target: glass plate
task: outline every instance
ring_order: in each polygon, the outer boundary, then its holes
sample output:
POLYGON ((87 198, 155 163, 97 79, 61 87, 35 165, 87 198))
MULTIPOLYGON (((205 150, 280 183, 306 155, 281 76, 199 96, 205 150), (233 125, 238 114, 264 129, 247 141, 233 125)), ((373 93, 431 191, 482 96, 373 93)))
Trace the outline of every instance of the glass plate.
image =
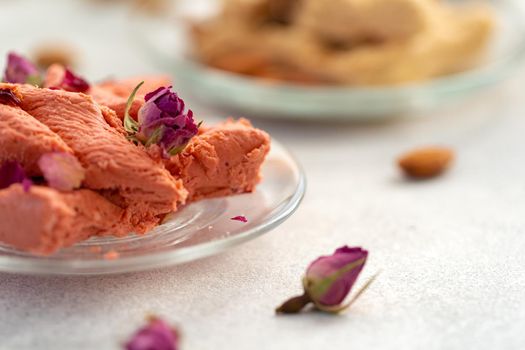
MULTIPOLYGON (((142 50, 164 69, 173 72, 177 86, 203 101, 234 111, 243 112, 247 115, 271 118, 368 120, 389 118, 393 116, 420 113, 456 99, 464 98, 499 81, 515 70, 525 56, 525 17, 522 4, 517 0, 479 0, 490 4, 494 8, 497 21, 497 27, 484 61, 475 69, 418 83, 396 86, 372 87, 309 87, 290 84, 266 83, 262 81, 210 68, 188 58, 189 37, 185 18, 213 14, 216 10, 216 0, 179 0, 170 12, 161 17, 146 17, 138 10, 130 19, 130 31, 142 50)), ((473 2, 470 0, 447 0, 454 3, 473 2)))
POLYGON ((262 169, 263 180, 254 193, 200 201, 190 204, 167 218, 164 223, 146 235, 133 235, 123 238, 104 237, 91 239, 60 251, 49 257, 37 256, 19 251, 10 247, 0 244, 0 271, 16 273, 59 275, 89 275, 131 272, 184 263, 221 252, 241 243, 255 238, 276 227, 291 215, 298 206, 305 192, 305 177, 299 165, 287 151, 277 142, 273 141, 271 151, 262 169), (243 215, 249 219, 247 223, 231 220, 231 217, 243 215))

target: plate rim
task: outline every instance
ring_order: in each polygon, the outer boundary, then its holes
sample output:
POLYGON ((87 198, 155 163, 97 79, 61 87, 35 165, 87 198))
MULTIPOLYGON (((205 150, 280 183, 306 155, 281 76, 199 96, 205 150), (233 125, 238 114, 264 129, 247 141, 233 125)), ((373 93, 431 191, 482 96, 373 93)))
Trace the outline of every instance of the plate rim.
POLYGON ((124 257, 112 260, 101 259, 97 260, 56 260, 30 256, 8 256, 0 254, 0 273, 27 275, 60 276, 91 276, 133 273, 178 265, 215 255, 248 241, 259 237, 277 227, 287 219, 297 210, 305 195, 307 186, 306 176, 303 168, 294 155, 281 143, 272 138, 272 149, 278 149, 286 154, 292 163, 294 168, 297 172, 297 184, 292 195, 283 201, 284 206, 274 215, 255 226, 234 236, 230 236, 188 247, 177 248, 173 250, 157 253, 152 253, 139 256, 124 257))

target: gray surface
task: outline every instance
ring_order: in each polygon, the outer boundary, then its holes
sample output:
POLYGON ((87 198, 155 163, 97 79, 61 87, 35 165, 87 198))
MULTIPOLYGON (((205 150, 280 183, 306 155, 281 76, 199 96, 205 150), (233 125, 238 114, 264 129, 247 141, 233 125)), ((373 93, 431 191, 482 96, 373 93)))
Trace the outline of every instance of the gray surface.
MULTIPOLYGON (((336 125, 256 122, 290 147, 304 165, 309 179, 308 193, 302 206, 291 219, 268 235, 219 256, 178 267, 143 273, 108 277, 74 278, 29 277, 0 274, 0 349, 115 349, 142 321, 147 313, 157 313, 180 325, 184 335, 184 349, 318 349, 322 348, 389 349, 525 349, 525 221, 524 217, 525 199, 525 122, 522 78, 516 77, 513 81, 463 104, 442 109, 426 119, 397 121, 373 125, 336 125), (370 259, 364 276, 383 270, 381 276, 348 313, 336 318, 315 313, 292 317, 275 317, 272 309, 284 299, 300 291, 300 277, 309 261, 343 244, 360 245, 370 250, 370 259), (444 177, 428 182, 405 182, 392 164, 399 153, 413 146, 431 143, 449 144, 457 151, 458 159, 453 169, 444 177)), ((154 70, 134 55, 116 67, 104 67, 102 59, 84 68, 90 74, 102 76, 109 70, 121 75, 154 70)), ((132 48, 122 43, 118 55, 132 54, 132 48)), ((124 33, 107 33, 108 38, 116 38, 124 33)))

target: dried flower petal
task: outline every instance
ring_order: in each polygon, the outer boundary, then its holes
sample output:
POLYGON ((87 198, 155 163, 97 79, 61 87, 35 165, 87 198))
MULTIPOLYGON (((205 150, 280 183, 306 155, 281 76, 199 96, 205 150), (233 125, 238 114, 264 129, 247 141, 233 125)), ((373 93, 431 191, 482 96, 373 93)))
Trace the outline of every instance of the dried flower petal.
POLYGON ((28 178, 26 178, 22 180, 22 184, 24 192, 28 193, 30 189, 33 184, 32 180, 28 178))
POLYGON ((152 318, 149 322, 149 324, 138 330, 125 345, 125 350, 178 350, 179 333, 166 322, 158 318, 152 318))
POLYGON ((40 157, 38 164, 49 186, 61 191, 71 191, 74 189, 79 188, 85 177, 85 171, 77 159, 72 154, 57 152, 44 154, 40 157))
POLYGON ((28 192, 33 182, 27 177, 23 168, 19 162, 15 161, 6 161, 0 168, 0 189, 4 189, 9 187, 13 184, 19 183, 23 185, 24 192, 28 192))
POLYGON ((245 223, 249 222, 248 221, 246 217, 244 216, 235 216, 237 217, 232 217, 231 220, 238 221, 245 223))
POLYGON ((145 103, 138 112, 138 121, 135 121, 129 114, 129 110, 138 90, 143 83, 142 81, 135 89, 130 96, 125 114, 124 123, 124 127, 129 134, 131 139, 147 146, 155 144, 159 145, 166 157, 172 156, 182 152, 191 139, 198 133, 199 125, 196 125, 193 117, 193 113, 190 109, 185 113, 185 103, 177 94, 171 91, 171 86, 166 88, 162 87, 145 95, 145 103))
POLYGON ((34 85, 41 85, 42 79, 39 71, 35 65, 31 62, 25 58, 13 52, 9 52, 7 60, 7 65, 5 70, 4 75, 3 81, 9 83, 24 84, 26 83, 34 85))
POLYGON ((20 98, 16 95, 12 89, 0 89, 0 104, 13 105, 20 106, 21 102, 20 98))
POLYGON ((59 88, 66 91, 75 92, 79 92, 84 93, 88 91, 90 87, 89 83, 84 79, 76 74, 68 68, 66 68, 64 77, 62 82, 59 88))

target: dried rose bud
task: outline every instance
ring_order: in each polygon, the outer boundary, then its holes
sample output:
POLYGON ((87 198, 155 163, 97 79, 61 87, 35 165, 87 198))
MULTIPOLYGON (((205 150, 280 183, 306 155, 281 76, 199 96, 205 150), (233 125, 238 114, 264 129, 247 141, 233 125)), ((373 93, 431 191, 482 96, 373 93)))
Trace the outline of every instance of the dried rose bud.
POLYGON ((21 100, 19 96, 11 89, 0 89, 0 103, 2 104, 9 105, 18 106, 21 104, 21 100))
POLYGON ((14 184, 21 183, 25 192, 28 192, 33 182, 27 177, 25 172, 23 168, 19 162, 15 161, 5 161, 0 168, 0 189, 4 189, 9 187, 14 184))
POLYGON ((4 75, 3 81, 9 83, 24 84, 41 85, 42 79, 39 71, 35 65, 27 59, 15 53, 9 52, 7 60, 7 64, 4 75))
POLYGON ((321 257, 311 263, 307 270, 303 280, 304 294, 290 299, 276 310, 279 313, 297 313, 310 303, 313 303, 316 308, 323 311, 335 313, 342 311, 350 306, 350 305, 370 284, 373 280, 368 281, 365 285, 347 305, 342 305, 344 301, 350 292, 363 268, 369 252, 360 248, 350 248, 345 246, 336 250, 333 255, 321 257))
POLYGON ((178 350, 179 335, 176 329, 172 328, 168 323, 158 318, 152 317, 148 324, 137 331, 125 345, 125 350, 178 350))
POLYGON ((129 110, 138 90, 143 83, 142 81, 135 89, 128 100, 128 104, 125 112, 124 127, 129 134, 130 138, 147 146, 155 144, 159 145, 167 157, 175 155, 182 152, 191 139, 198 133, 198 125, 194 122, 192 110, 185 111, 185 103, 177 94, 171 91, 171 87, 162 87, 145 95, 145 103, 138 112, 138 122, 133 119, 129 114, 129 110))
POLYGON ((368 255, 367 251, 360 248, 350 248, 346 246, 336 250, 333 255, 321 257, 314 261, 307 270, 304 280, 304 286, 307 293, 316 303, 327 306, 336 306, 342 303, 355 283, 366 261, 368 255))
POLYGON ((47 153, 41 156, 38 162, 38 164, 49 186, 60 191, 71 191, 74 189, 79 188, 85 177, 85 171, 77 159, 71 154, 59 152, 55 152, 53 153, 47 153))

